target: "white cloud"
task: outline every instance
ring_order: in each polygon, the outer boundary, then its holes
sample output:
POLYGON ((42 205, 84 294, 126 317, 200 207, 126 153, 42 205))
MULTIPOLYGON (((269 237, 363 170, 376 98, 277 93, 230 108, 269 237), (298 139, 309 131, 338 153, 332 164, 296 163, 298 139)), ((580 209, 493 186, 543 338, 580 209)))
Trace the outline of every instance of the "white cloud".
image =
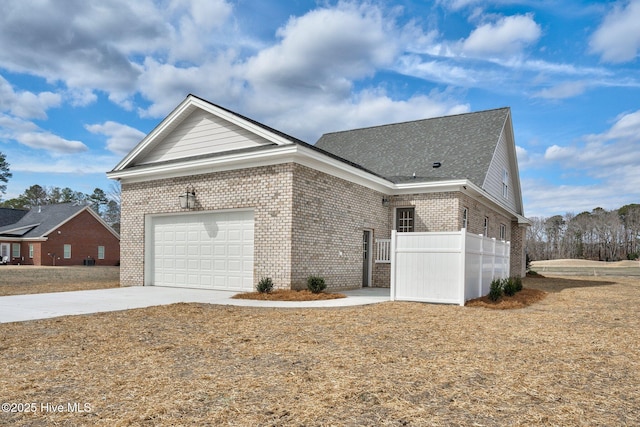
POLYGON ((600 54, 602 60, 607 62, 618 63, 631 61, 635 60, 640 49, 640 0, 632 0, 617 3, 612 10, 605 17, 601 24, 592 36, 589 43, 591 53, 600 54))
POLYGON ((7 111, 16 117, 25 118, 47 119, 46 111, 50 108, 59 106, 61 102, 61 95, 46 91, 37 94, 26 91, 20 91, 16 92, 7 80, 0 75, 0 112, 7 111))
POLYGON ((88 150, 88 147, 80 141, 68 140, 38 127, 35 123, 12 116, 0 114, 0 140, 15 141, 28 147, 40 150, 44 150, 55 155, 84 152, 88 150))
POLYGON ((255 87, 266 85, 278 87, 286 91, 316 91, 346 93, 351 89, 351 79, 372 75, 378 68, 390 65, 398 53, 397 34, 393 36, 395 31, 383 17, 381 10, 374 6, 364 5, 358 7, 350 4, 343 3, 332 9, 325 8, 312 11, 303 16, 291 18, 287 24, 276 33, 282 40, 276 45, 265 49, 246 62, 246 78, 255 87))
POLYGON ((437 4, 439 4, 451 10, 456 11, 468 6, 481 2, 481 0, 437 0, 437 4))
POLYGON ((66 139, 46 131, 41 131, 39 132, 30 132, 15 134, 13 139, 31 148, 38 149, 42 149, 50 152, 67 154, 72 153, 77 153, 87 151, 88 147, 80 141, 68 140, 66 139))
POLYGON ((107 136, 107 140, 106 145, 107 149, 115 154, 126 155, 139 142, 144 138, 145 134, 138 130, 129 126, 111 121, 107 121, 102 124, 98 124, 86 125, 85 128, 92 133, 97 134, 101 134, 107 136))
POLYGON ((581 81, 570 81, 558 84, 552 87, 543 89, 534 94, 533 96, 542 98, 551 99, 564 99, 574 97, 584 93, 587 87, 586 83, 581 81))
POLYGON ((55 158, 35 156, 13 155, 11 158, 11 171, 14 172, 14 179, 18 173, 72 174, 76 175, 95 174, 104 175, 105 171, 112 169, 119 159, 109 156, 99 156, 94 153, 79 154, 59 156, 55 158))
POLYGON ((540 25, 536 23, 531 14, 526 15, 517 15, 502 17, 494 23, 487 23, 476 28, 462 44, 462 49, 466 54, 475 55, 496 55, 503 56, 521 52, 525 47, 534 43, 541 37, 541 30, 540 25))
POLYGON ((144 97, 152 102, 148 108, 139 109, 138 113, 144 117, 162 117, 167 114, 190 93, 191 93, 230 108, 236 104, 237 100, 247 97, 245 82, 233 63, 235 58, 231 55, 221 55, 214 60, 199 66, 181 67, 171 64, 161 63, 151 58, 145 61, 145 71, 139 80, 139 90, 144 97))
MULTIPOLYGON (((584 185, 558 185, 543 179, 523 179, 521 183, 525 205, 525 214, 529 217, 548 217, 569 212, 578 213, 585 211, 590 211, 596 207, 602 207, 606 209, 616 209, 628 203, 636 196, 640 196, 640 192, 612 191, 611 186, 615 182, 608 182, 584 185)), ((640 185, 640 180, 636 179, 635 183, 640 185)))
POLYGON ((538 216, 551 216, 559 213, 589 211, 598 206, 608 209, 614 209, 640 199, 640 152, 637 148, 640 144, 640 110, 620 115, 609 129, 599 134, 584 135, 581 140, 569 146, 553 145, 547 148, 544 157, 547 167, 556 171, 562 171, 562 180, 570 183, 564 184, 552 183, 544 179, 522 179, 523 194, 527 204, 535 207, 535 211, 526 214, 538 216))
POLYGON ((587 139, 599 141, 598 140, 620 139, 636 143, 640 143, 640 110, 636 111, 637 112, 623 114, 618 117, 614 125, 605 133, 598 135, 589 135, 587 139))
POLYGON ((461 104, 449 99, 446 94, 433 93, 429 96, 419 95, 403 101, 393 100, 382 91, 372 91, 362 91, 358 96, 339 101, 335 101, 330 103, 318 102, 311 100, 298 104, 299 111, 283 111, 268 117, 268 123, 272 126, 311 143, 315 142, 323 133, 410 120, 414 120, 445 115, 469 112, 469 104, 461 104))

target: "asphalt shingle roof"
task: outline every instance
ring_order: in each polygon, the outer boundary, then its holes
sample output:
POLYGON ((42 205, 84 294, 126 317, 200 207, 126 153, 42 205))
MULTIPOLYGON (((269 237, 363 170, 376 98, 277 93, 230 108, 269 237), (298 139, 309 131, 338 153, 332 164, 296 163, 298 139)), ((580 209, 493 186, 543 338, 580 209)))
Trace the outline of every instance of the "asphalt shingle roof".
POLYGON ((0 228, 6 225, 13 224, 20 220, 28 211, 27 210, 7 208, 0 208, 0 228))
POLYGON ((491 110, 399 123, 325 134, 318 141, 315 146, 376 173, 395 183, 455 179, 468 179, 477 185, 482 187, 500 136, 509 114, 509 107, 491 110), (442 164, 439 168, 432 167, 435 162, 442 164))
POLYGON ((51 231, 57 226, 76 214, 87 206, 81 205, 76 205, 72 203, 66 203, 62 204, 44 205, 40 207, 35 207, 30 210, 16 222, 0 227, 0 236, 11 236, 18 235, 23 238, 27 238, 42 237, 51 231))

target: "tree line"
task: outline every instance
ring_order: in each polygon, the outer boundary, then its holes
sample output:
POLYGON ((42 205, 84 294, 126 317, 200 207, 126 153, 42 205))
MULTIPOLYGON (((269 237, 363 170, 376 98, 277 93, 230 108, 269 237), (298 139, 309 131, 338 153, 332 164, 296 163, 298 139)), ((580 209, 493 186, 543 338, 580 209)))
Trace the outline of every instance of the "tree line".
POLYGON ((574 258, 604 261, 615 261, 627 259, 638 259, 640 250, 640 204, 629 204, 610 211, 601 208, 595 208, 590 212, 586 211, 575 215, 571 213, 549 217, 531 217, 532 226, 527 229, 526 245, 527 253, 531 260, 574 258))
POLYGON ((120 220, 120 186, 115 182, 108 193, 98 187, 90 194, 75 191, 67 187, 63 188, 57 187, 49 187, 37 185, 33 185, 28 188, 21 194, 14 198, 2 201, 0 207, 19 209, 30 209, 39 206, 63 203, 73 203, 83 205, 90 205, 94 211, 100 215, 112 228, 119 232, 120 220))

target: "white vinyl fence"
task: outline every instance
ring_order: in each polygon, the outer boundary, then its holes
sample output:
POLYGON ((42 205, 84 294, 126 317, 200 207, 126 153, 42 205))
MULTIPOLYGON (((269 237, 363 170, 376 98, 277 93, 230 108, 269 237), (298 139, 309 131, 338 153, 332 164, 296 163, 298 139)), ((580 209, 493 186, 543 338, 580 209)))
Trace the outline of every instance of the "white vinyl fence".
POLYGON ((503 278, 509 276, 509 265, 510 243, 468 233, 464 229, 457 232, 398 233, 393 230, 390 249, 391 267, 391 300, 415 301, 464 305, 465 301, 488 294, 491 281, 495 278, 503 278))

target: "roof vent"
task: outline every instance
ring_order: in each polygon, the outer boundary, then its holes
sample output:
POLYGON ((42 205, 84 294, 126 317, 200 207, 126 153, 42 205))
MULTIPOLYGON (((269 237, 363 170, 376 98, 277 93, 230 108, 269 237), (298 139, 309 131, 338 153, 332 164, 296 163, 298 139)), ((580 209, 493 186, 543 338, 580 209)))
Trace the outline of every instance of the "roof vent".
POLYGON ((434 162, 432 166, 434 167, 432 168, 437 168, 441 167, 441 162, 434 162))

